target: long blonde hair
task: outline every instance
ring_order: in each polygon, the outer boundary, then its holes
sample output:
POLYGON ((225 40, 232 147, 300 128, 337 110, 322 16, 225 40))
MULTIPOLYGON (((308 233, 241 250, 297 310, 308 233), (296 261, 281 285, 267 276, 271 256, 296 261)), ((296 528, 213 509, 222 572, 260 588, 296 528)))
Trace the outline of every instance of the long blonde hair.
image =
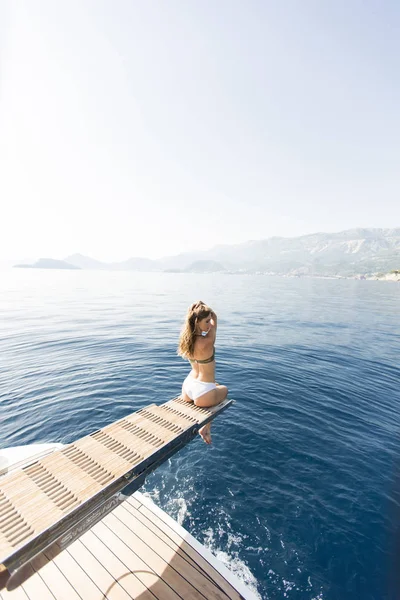
POLYGON ((202 301, 200 300, 192 304, 188 309, 184 324, 180 335, 177 353, 180 356, 184 358, 189 358, 193 356, 196 333, 196 326, 198 322, 207 317, 212 313, 212 309, 202 301))

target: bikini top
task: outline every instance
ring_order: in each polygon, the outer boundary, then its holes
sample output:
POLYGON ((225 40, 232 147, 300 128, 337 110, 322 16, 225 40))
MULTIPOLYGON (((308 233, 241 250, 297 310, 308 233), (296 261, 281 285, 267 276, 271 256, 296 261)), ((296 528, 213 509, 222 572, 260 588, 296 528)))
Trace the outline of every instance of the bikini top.
POLYGON ((199 364, 207 364, 213 362, 215 358, 215 350, 214 348, 212 356, 207 359, 202 360, 194 359, 189 359, 189 362, 192 364, 196 363, 199 364))

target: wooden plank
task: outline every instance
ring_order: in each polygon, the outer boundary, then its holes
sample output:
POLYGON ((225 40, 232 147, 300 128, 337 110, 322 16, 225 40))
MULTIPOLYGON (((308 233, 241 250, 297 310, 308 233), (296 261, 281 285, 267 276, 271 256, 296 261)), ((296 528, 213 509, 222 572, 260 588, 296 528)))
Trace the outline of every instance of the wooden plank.
POLYGON ((129 431, 135 435, 137 439, 144 439, 153 434, 152 430, 156 429, 159 433, 158 437, 160 445, 168 439, 170 435, 170 431, 143 417, 140 423, 128 417, 116 423, 112 424, 106 428, 106 433, 111 433, 115 429, 119 429, 129 431))
POLYGON ((159 413, 163 415, 168 419, 177 418, 183 422, 187 422, 188 426, 199 423, 198 415, 194 415, 190 410, 186 410, 178 405, 162 405, 157 407, 159 413))
POLYGON ((128 503, 136 509, 138 510, 144 505, 137 498, 131 495, 132 496, 127 496, 125 502, 128 503))
POLYGON ((104 545, 101 541, 96 538, 91 532, 87 532, 83 537, 72 544, 67 551, 80 565, 101 590, 105 598, 112 600, 130 600, 132 597, 124 588, 121 584, 122 582, 117 581, 118 577, 118 573, 114 568, 114 562, 118 560, 104 545), (93 545, 95 549, 95 556, 82 542, 84 539, 86 544, 91 545, 90 541, 91 537, 95 540, 93 545), (114 572, 116 577, 112 576, 114 572))
MULTIPOLYGON (((208 598, 201 593, 180 573, 154 549, 150 547, 123 522, 112 513, 102 520, 119 539, 118 551, 122 557, 125 548, 127 549, 134 548, 137 554, 147 566, 147 568, 152 570, 161 580, 167 584, 180 596, 184 598, 191 598, 199 600, 203 600, 208 598)), ((171 561, 174 557, 174 553, 171 551, 171 561)))
MULTIPOLYGON (((177 435, 177 433, 166 427, 163 423, 155 422, 147 418, 145 423, 141 424, 141 427, 150 434, 155 436, 161 439, 165 443, 166 443, 174 439, 177 435)), ((130 419, 126 419, 127 422, 130 423, 130 419)))
POLYGON ((22 586, 28 597, 33 600, 39 599, 42 600, 54 600, 54 595, 50 591, 42 579, 39 573, 35 573, 33 568, 30 564, 29 569, 32 575, 22 586))
MULTIPOLYGON (((41 462, 45 468, 55 476, 65 480, 65 474, 68 473, 68 477, 65 484, 70 490, 73 493, 79 497, 87 497, 102 489, 103 485, 97 482, 91 475, 81 468, 61 452, 60 452, 55 456, 49 456, 41 462)), ((110 472, 110 476, 109 480, 111 480, 112 476, 110 472)))
POLYGON ((42 554, 32 560, 31 564, 37 573, 40 569, 40 576, 51 592, 56 600, 80 600, 80 596, 78 594, 57 566, 54 561, 50 561, 42 554))
MULTIPOLYGON (((132 422, 140 424, 142 423, 146 423, 146 420, 141 413, 142 408, 141 410, 140 408, 139 410, 129 414, 118 421, 115 422, 118 423, 121 421, 128 419, 132 422)), ((156 406, 156 405, 157 404, 154 403, 147 405, 143 408, 152 408, 156 406)), ((107 425, 102 429, 109 427, 114 423, 107 425)))
MULTIPOLYGON (((171 538, 177 545, 181 544, 183 538, 175 531, 169 527, 169 525, 164 522, 159 516, 151 511, 146 505, 142 504, 139 511, 146 516, 149 520, 155 524, 171 538)), ((131 498, 127 498, 127 502, 130 502, 131 498)))
MULTIPOLYGON (((79 496, 82 486, 82 482, 71 476, 69 482, 71 485, 65 484, 65 476, 57 465, 53 460, 53 468, 44 466, 42 462, 36 463, 23 471, 46 496, 49 509, 55 505, 64 513, 68 512, 73 508, 80 503, 79 496), (78 486, 78 490, 73 490, 74 482, 79 482, 78 486)), ((23 506, 23 512, 26 516, 26 510, 23 506)), ((92 480, 90 483, 93 484, 92 480)))
MULTIPOLYGON (((209 411, 199 413, 199 412, 195 411, 189 403, 185 405, 173 402, 169 402, 171 403, 166 403, 165 408, 169 407, 175 411, 181 413, 190 417, 199 423, 206 418, 211 414, 209 411)), ((198 408, 200 407, 195 407, 198 408)))
POLYGON ((114 439, 120 443, 125 445, 131 449, 141 454, 143 461, 143 458, 148 456, 155 452, 160 446, 156 446, 150 443, 143 439, 138 437, 126 430, 120 427, 114 427, 107 432, 107 435, 114 439))
MULTIPOLYGON (((184 539, 178 536, 179 541, 176 542, 150 519, 143 514, 140 510, 144 505, 136 498, 132 496, 128 496, 122 505, 128 510, 131 511, 133 515, 137 517, 145 525, 160 537, 174 549, 194 566, 197 568, 201 569, 197 562, 190 557, 180 546, 184 539)), ((194 550, 193 551, 200 559, 205 560, 194 550)), ((207 565, 210 564, 205 561, 207 565)), ((172 529, 172 533, 174 533, 172 529)))
POLYGON ((222 411, 223 411, 225 406, 232 404, 233 401, 228 399, 225 400, 219 404, 214 406, 205 408, 196 406, 193 402, 187 402, 181 398, 178 397, 167 402, 162 406, 170 406, 174 408, 178 408, 180 406, 188 408, 193 416, 197 418, 200 423, 207 419, 210 415, 216 415, 222 411))
POLYGON ((83 438, 82 440, 78 440, 74 445, 89 455, 89 457, 103 465, 105 469, 109 471, 117 478, 123 475, 132 468, 133 465, 140 462, 140 458, 134 461, 129 461, 124 459, 119 455, 109 450, 102 444, 97 441, 93 438, 83 438))
POLYGON ((81 567, 79 564, 67 551, 58 553, 48 549, 45 553, 45 555, 48 559, 53 561, 81 597, 82 598, 87 598, 91 600, 103 600, 104 594, 81 567))
POLYGON ((180 397, 173 399, 164 404, 176 407, 180 406, 187 407, 194 414, 192 415, 197 415, 198 420, 201 421, 207 416, 212 413, 212 407, 200 407, 194 404, 193 400, 189 402, 180 397))
POLYGON ((156 423, 168 430, 175 433, 177 435, 185 430, 186 426, 180 423, 177 423, 165 418, 159 414, 157 405, 150 409, 146 408, 141 411, 143 416, 151 422, 156 423))
POLYGON ((164 543, 168 544, 171 549, 177 553, 184 559, 188 561, 193 567, 200 571, 202 571, 198 564, 181 549, 179 544, 177 544, 170 539, 164 532, 155 525, 148 519, 139 510, 135 508, 128 502, 124 502, 122 506, 127 510, 143 524, 147 529, 159 537, 164 543))
POLYGON ((116 516, 126 526, 159 555, 167 564, 171 566, 199 592, 207 598, 212 598, 216 600, 227 600, 228 596, 218 588, 212 580, 201 570, 179 554, 176 549, 172 547, 139 520, 122 505, 114 510, 112 514, 116 516))
MULTIPOLYGON (((62 511, 52 503, 49 506, 49 500, 47 495, 39 489, 32 479, 27 476, 24 472, 20 472, 18 478, 13 477, 9 479, 8 478, 1 481, 1 486, 4 491, 4 494, 15 509, 29 526, 32 531, 40 531, 48 526, 49 518, 55 520, 62 517, 62 511)), ((9 537, 12 529, 22 528, 22 523, 20 527, 16 520, 7 527, 2 524, 2 531, 6 541, 6 545, 1 544, 0 553, 6 555, 8 550, 13 547, 9 537)), ((17 546, 21 545, 18 542, 17 546)))
MULTIPOLYGON (((129 447, 133 447, 144 442, 146 445, 150 444, 149 452, 152 453, 154 449, 163 446, 167 440, 163 434, 163 432, 159 432, 159 435, 155 435, 148 427, 139 427, 138 425, 130 423, 128 420, 114 425, 108 429, 107 434, 112 435, 116 432, 125 432, 125 434, 129 436, 129 447)), ((145 450, 142 451, 146 454, 145 450)))
MULTIPOLYGON (((175 546, 179 546, 182 552, 186 553, 189 557, 205 571, 208 573, 212 580, 214 580, 225 592, 229 597, 238 600, 242 597, 239 594, 227 580, 203 557, 185 540, 164 521, 156 514, 143 504, 142 504, 138 511, 138 512, 144 516, 147 520, 146 524, 151 523, 153 527, 156 526, 168 537, 175 546)), ((132 499, 138 502, 136 498, 128 497, 125 503, 131 503, 132 499)))
MULTIPOLYGON (((137 413, 141 418, 140 426, 146 429, 151 425, 155 425, 160 428, 160 431, 163 431, 167 436, 169 432, 173 432, 177 434, 182 430, 186 429, 185 424, 180 427, 176 425, 172 422, 165 419, 162 422, 161 417, 157 415, 158 406, 154 405, 146 406, 137 413)), ((125 420, 133 421, 130 417, 127 417, 125 420)))
POLYGON ((163 406, 158 406, 153 409, 154 413, 161 417, 161 418, 169 421, 175 424, 183 429, 185 429, 197 423, 197 420, 192 417, 187 416, 178 413, 172 410, 165 411, 163 406))
POLYGON ((0 592, 0 596, 1 600, 37 600, 37 599, 33 597, 29 597, 21 586, 10 592, 5 589, 4 589, 0 592))
MULTIPOLYGON (((66 465, 72 464, 79 469, 83 471, 97 482, 103 486, 108 484, 113 478, 112 474, 103 467, 103 465, 89 458, 85 453, 81 451, 72 444, 60 451, 60 455, 67 459, 66 465)), ((69 465, 67 468, 67 472, 69 472, 69 465)))
MULTIPOLYGON (((103 565, 112 575, 113 577, 127 593, 129 598, 133 598, 140 597, 140 600, 154 600, 155 597, 163 600, 164 596, 153 595, 149 590, 157 585, 158 579, 137 556, 135 561, 131 560, 132 551, 123 544, 115 544, 113 540, 121 541, 104 524, 99 523, 89 532, 84 535, 81 539, 84 545, 103 565)), ((166 594, 165 600, 178 600, 176 597, 172 598, 166 594)))

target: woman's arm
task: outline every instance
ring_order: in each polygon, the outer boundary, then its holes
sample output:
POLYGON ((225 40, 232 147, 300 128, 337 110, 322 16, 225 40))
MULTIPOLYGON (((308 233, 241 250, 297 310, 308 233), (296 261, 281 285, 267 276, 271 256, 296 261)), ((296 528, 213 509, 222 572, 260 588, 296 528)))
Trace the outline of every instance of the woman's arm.
POLYGON ((216 314, 213 310, 211 313, 211 319, 210 323, 212 327, 211 326, 210 336, 208 336, 213 345, 215 344, 216 335, 217 327, 217 316, 216 314))

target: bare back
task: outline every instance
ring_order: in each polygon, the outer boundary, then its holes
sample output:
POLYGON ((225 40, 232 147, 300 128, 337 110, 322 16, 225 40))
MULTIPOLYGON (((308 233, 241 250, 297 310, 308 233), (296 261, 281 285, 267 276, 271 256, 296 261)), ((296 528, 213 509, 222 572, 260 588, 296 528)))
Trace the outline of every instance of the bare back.
MULTIPOLYGON (((194 345, 193 360, 208 360, 214 353, 214 336, 209 339, 197 335, 194 345)), ((215 357, 212 361, 204 364, 195 362, 192 362, 192 369, 191 376, 205 382, 215 382, 215 357)))

